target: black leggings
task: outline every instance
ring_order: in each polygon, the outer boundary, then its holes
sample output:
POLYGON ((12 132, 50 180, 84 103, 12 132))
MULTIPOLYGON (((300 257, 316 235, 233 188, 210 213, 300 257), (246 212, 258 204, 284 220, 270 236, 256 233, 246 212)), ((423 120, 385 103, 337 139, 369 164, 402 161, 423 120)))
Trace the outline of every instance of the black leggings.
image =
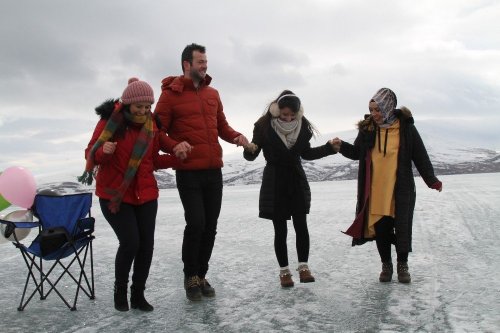
POLYGON ((110 212, 108 206, 109 200, 99 199, 100 205, 104 216, 114 231, 119 241, 119 246, 116 254, 115 263, 115 282, 118 284, 127 284, 132 263, 134 264, 132 280, 133 285, 141 288, 145 287, 145 284, 148 277, 153 255, 155 226, 158 204, 157 200, 150 201, 138 206, 122 203, 119 211, 115 214, 110 212))
MULTIPOLYGON (((309 234, 307 225, 306 214, 292 215, 293 223, 296 235, 296 248, 299 262, 307 262, 308 260, 310 244, 309 234)), ((274 246, 277 259, 280 267, 284 267, 288 266, 287 241, 287 220, 273 220, 273 223, 275 231, 274 246)))
MULTIPOLYGON (((395 244, 396 238, 394 231, 394 218, 388 216, 384 216, 375 224, 376 242, 377 248, 382 262, 392 262, 391 251, 391 244, 395 244)), ((408 252, 403 253, 398 251, 397 256, 397 262, 408 262, 408 252)))

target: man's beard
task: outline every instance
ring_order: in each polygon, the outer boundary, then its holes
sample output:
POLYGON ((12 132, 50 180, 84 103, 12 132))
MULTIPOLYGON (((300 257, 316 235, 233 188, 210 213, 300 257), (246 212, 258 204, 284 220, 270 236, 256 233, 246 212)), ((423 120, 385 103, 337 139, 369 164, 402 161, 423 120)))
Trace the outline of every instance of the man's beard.
POLYGON ((201 72, 192 70, 190 74, 192 79, 195 81, 199 82, 203 80, 206 75, 207 74, 201 74, 199 73, 201 72))

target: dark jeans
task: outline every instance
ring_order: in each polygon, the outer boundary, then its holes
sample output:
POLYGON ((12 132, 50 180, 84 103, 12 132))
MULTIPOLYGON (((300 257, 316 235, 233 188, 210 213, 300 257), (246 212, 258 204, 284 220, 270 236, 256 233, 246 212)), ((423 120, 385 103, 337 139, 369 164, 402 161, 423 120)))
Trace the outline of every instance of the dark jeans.
MULTIPOLYGON (((394 232, 394 218, 388 216, 384 216, 375 224, 376 242, 377 248, 382 262, 392 262, 391 251, 391 244, 395 244, 396 240, 396 236, 394 232)), ((408 252, 402 253, 397 252, 397 262, 408 262, 408 252)))
POLYGON ((223 188, 221 169, 211 169, 209 170, 180 170, 176 171, 176 180, 179 193, 184 209, 186 223, 182 248, 182 258, 184 265, 184 273, 186 277, 197 275, 204 278, 209 268, 209 262, 214 245, 218 219, 221 208, 223 188))
POLYGON ((122 203, 119 211, 115 214, 110 212, 108 206, 109 200, 99 199, 102 212, 104 216, 114 231, 119 241, 119 246, 116 254, 115 263, 115 282, 120 284, 127 283, 132 263, 134 264, 132 280, 133 285, 140 288, 144 287, 148 277, 153 255, 154 243, 154 234, 158 204, 157 200, 150 201, 138 206, 122 203))
MULTIPOLYGON (((296 248, 299 262, 307 262, 309 254, 310 241, 307 224, 306 214, 292 215, 293 223, 296 235, 296 248)), ((275 231, 274 246, 277 259, 280 267, 288 266, 287 241, 287 220, 273 220, 273 223, 275 231)))

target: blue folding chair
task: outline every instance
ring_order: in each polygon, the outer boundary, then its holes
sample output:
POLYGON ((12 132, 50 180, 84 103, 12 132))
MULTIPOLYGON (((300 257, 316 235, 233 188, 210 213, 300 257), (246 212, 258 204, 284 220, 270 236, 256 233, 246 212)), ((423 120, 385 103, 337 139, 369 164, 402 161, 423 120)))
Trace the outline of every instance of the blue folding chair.
POLYGON ((92 242, 95 220, 91 215, 92 193, 81 193, 59 196, 36 194, 32 209, 34 216, 38 218, 38 222, 15 222, 0 220, 0 223, 6 224, 3 235, 7 238, 13 235, 14 239, 13 243, 20 251, 28 269, 28 273, 18 310, 22 312, 32 298, 38 293, 41 300, 45 299, 53 290, 71 311, 76 310, 76 305, 80 289, 91 299, 95 297, 92 242), (38 227, 38 234, 28 248, 18 240, 15 232, 15 228, 33 228, 38 227), (74 281, 76 290, 72 304, 68 302, 57 286, 63 278, 74 281), (30 294, 26 292, 32 280, 34 289, 30 294), (90 270, 86 264, 88 258, 90 262, 90 270), (43 265, 47 261, 48 270, 43 265))

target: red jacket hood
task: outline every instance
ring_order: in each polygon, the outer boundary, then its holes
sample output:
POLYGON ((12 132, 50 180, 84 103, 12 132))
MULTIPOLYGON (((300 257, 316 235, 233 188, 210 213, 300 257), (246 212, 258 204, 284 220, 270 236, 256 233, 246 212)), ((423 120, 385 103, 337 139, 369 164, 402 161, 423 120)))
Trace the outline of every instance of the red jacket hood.
MULTIPOLYGON (((163 79, 161 87, 162 91, 169 89, 176 92, 181 92, 185 89, 195 90, 195 88, 192 80, 184 77, 184 74, 179 76, 170 76, 163 79)), ((200 82, 202 86, 203 85, 207 86, 211 83, 212 78, 207 74, 204 79, 200 82)))

